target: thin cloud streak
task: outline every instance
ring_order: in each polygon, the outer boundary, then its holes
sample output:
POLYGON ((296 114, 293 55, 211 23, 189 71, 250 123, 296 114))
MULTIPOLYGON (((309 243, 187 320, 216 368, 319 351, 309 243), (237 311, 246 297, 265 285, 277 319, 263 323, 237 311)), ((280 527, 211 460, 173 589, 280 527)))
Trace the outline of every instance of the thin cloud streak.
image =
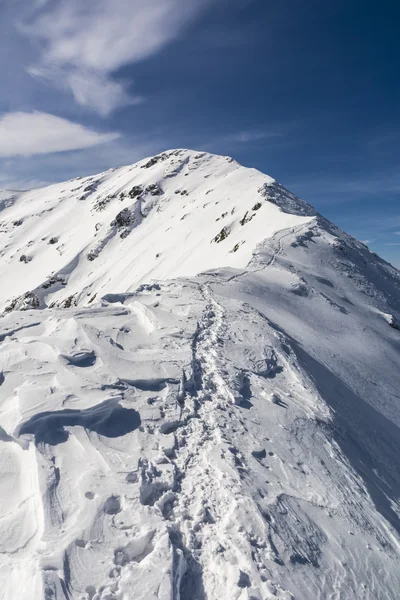
POLYGON ((215 0, 146 0, 84 0, 57 0, 51 4, 45 3, 32 17, 19 23, 19 31, 41 47, 41 59, 39 63, 28 67, 30 73, 53 82, 56 87, 68 86, 79 104, 92 108, 104 117, 118 107, 137 101, 130 98, 125 85, 113 78, 113 74, 125 65, 136 63, 157 54, 163 47, 177 38, 183 29, 205 8, 215 0))

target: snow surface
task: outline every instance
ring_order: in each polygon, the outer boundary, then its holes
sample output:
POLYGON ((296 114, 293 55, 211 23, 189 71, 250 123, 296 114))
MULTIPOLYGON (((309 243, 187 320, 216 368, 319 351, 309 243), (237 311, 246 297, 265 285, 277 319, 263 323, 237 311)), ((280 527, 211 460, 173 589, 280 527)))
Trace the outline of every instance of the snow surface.
POLYGON ((0 600, 398 600, 400 585, 400 367, 400 273, 270 178, 224 157, 179 150, 96 176, 28 192, 0 192, 0 311, 0 600))
POLYGON ((6 307, 17 297, 29 290, 39 296, 41 306, 59 305, 72 296, 74 305, 87 305, 90 299, 110 293, 133 290, 142 282, 197 274, 202 271, 222 266, 245 267, 249 261, 256 244, 284 228, 311 220, 309 216, 299 217, 281 212, 277 206, 266 200, 265 185, 272 198, 278 186, 272 179, 254 170, 245 169, 231 159, 207 154, 178 150, 160 156, 158 160, 147 161, 102 174, 24 193, 8 201, 10 206, 1 212, 0 233, 2 242, 0 276, 8 281, 0 293, 0 308, 6 307), (54 281, 44 292, 42 285, 48 281, 54 281), (227 238, 221 242, 213 241, 219 236, 227 238))

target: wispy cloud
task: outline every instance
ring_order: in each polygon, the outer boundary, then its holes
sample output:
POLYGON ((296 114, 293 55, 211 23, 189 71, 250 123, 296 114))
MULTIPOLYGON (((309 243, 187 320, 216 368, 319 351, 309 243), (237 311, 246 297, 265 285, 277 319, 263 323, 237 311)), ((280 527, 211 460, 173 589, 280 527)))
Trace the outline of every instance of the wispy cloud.
POLYGON ((119 137, 119 133, 101 133, 73 122, 50 114, 39 112, 13 112, 0 116, 0 157, 24 156, 62 152, 86 148, 114 140, 119 137))
POLYGON ((123 66, 141 61, 155 54, 178 36, 183 28, 203 9, 214 0, 138 0, 55 0, 51 2, 42 2, 36 11, 19 24, 19 30, 41 47, 41 63, 29 67, 29 73, 54 82, 56 86, 66 85, 70 88, 76 101, 85 106, 90 106, 102 115, 106 115, 119 106, 138 101, 138 97, 130 98, 125 85, 112 77, 123 66))
POLYGON ((107 74, 93 72, 88 73, 81 70, 72 68, 67 72, 62 69, 53 67, 31 66, 27 70, 31 76, 45 83, 63 90, 67 90, 72 91, 75 101, 79 104, 86 107, 93 108, 102 116, 106 116, 118 107, 141 104, 145 99, 141 96, 130 95, 127 90, 127 86, 122 82, 113 81, 107 74))
MULTIPOLYGON (((261 129, 248 129, 230 132, 217 135, 207 132, 196 136, 196 147, 201 150, 220 153, 234 154, 248 148, 254 149, 255 147, 259 148, 265 145, 276 147, 284 145, 287 141, 285 134, 274 129, 263 128, 261 129)), ((189 139, 188 144, 193 142, 189 139)))
POLYGON ((234 142, 245 143, 251 143, 267 139, 279 138, 283 137, 282 134, 274 132, 249 130, 250 131, 242 131, 232 135, 230 139, 234 142))

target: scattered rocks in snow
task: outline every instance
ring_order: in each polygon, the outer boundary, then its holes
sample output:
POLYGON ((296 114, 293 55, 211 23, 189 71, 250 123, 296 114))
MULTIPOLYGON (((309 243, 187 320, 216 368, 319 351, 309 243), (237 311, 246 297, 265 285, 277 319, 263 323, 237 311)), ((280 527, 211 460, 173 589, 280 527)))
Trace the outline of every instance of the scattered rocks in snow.
MULTIPOLYGON (((143 187, 138 185, 135 185, 128 193, 129 197, 133 199, 134 199, 139 196, 143 193, 143 187)), ((124 198, 123 194, 121 194, 120 197, 122 199, 124 198)))
POLYGON ((162 154, 152 157, 148 162, 141 166, 142 169, 146 169, 150 168, 154 166, 159 162, 165 161, 171 155, 167 153, 162 153, 162 154))
POLYGON ((92 194, 96 191, 98 184, 98 182, 94 181, 95 182, 91 182, 83 189, 83 193, 82 195, 79 199, 80 201, 84 201, 92 194))
POLYGON ((219 243, 223 241, 228 237, 230 232, 228 228, 227 227, 223 227, 219 233, 215 237, 212 241, 212 242, 219 243))
POLYGON ((297 197, 281 185, 275 181, 272 181, 264 184, 257 192, 264 197, 268 201, 279 207, 284 213, 300 216, 316 216, 317 214, 313 207, 297 197))
POLYGON ((154 183, 156 184, 151 184, 146 187, 146 192, 150 193, 153 196, 158 196, 162 194, 163 192, 161 188, 158 184, 154 183))
POLYGON ((115 197, 115 195, 113 194, 109 194, 103 198, 99 198, 95 203, 93 207, 93 209, 99 212, 103 211, 110 203, 115 197))
POLYGON ((236 253, 239 249, 245 242, 246 241, 242 241, 235 244, 235 245, 230 252, 231 253, 236 253))
POLYGON ((143 284, 138 287, 136 291, 137 293, 150 292, 155 291, 159 291, 162 289, 161 288, 160 284, 156 283, 152 284, 143 284))
POLYGON ((134 223, 135 217, 134 213, 131 212, 129 208, 125 208, 117 214, 115 218, 110 224, 111 226, 115 226, 119 229, 128 227, 134 223))
POLYGON ((247 211, 244 216, 240 221, 240 225, 244 226, 244 225, 248 223, 254 218, 255 214, 252 214, 247 211))
POLYGON ((33 292, 27 292, 19 297, 13 300, 5 309, 5 313, 11 312, 15 310, 19 310, 24 311, 34 309, 38 309, 40 305, 40 301, 37 295, 33 292))
POLYGON ((303 247, 307 248, 309 243, 315 243, 315 238, 319 237, 319 235, 318 231, 313 229, 310 229, 304 233, 297 236, 295 241, 291 243, 292 248, 303 247))
POLYGON ((42 284, 42 288, 47 289, 58 284, 64 286, 67 284, 66 280, 63 276, 59 275, 55 275, 48 278, 45 283, 42 284))
POLYGON ((99 255, 99 254, 96 250, 92 250, 88 252, 87 257, 87 258, 89 261, 93 261, 97 259, 99 255))
POLYGON ((57 305, 61 308, 63 308, 68 309, 74 306, 76 306, 76 300, 74 295, 70 295, 69 297, 62 301, 57 305))

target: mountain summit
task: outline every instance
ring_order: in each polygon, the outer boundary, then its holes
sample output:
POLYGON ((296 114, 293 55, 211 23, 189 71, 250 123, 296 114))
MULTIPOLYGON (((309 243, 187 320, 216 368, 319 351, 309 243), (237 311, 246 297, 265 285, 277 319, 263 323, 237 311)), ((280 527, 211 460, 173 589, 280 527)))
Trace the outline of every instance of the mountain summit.
POLYGON ((400 325, 400 273, 272 179, 229 158, 176 149, 129 166, 29 192, 0 192, 0 465, 0 600, 397 600, 400 583, 400 325))
POLYGON ((16 298, 30 290, 41 306, 62 306, 66 301, 75 305, 87 305, 91 298, 100 298, 108 293, 133 291, 141 282, 196 275, 202 271, 222 267, 245 268, 257 244, 282 230, 307 224, 315 214, 314 210, 285 190, 272 179, 254 170, 244 168, 230 158, 177 149, 143 161, 135 165, 21 194, 14 193, 8 198, 4 193, 2 203, 9 208, 1 213, 1 233, 2 253, 1 276, 7 279, 0 301, 12 306, 16 298))

